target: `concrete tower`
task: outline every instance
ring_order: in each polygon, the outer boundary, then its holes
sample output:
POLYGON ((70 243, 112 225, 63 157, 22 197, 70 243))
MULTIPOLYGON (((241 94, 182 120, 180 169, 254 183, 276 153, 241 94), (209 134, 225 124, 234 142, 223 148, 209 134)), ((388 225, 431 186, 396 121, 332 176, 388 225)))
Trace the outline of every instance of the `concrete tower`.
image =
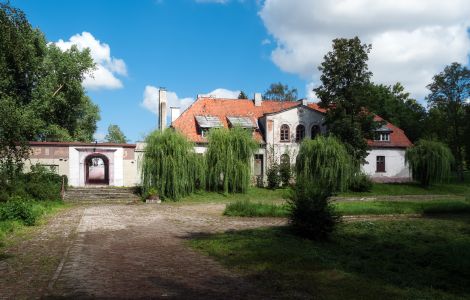
POLYGON ((164 88, 160 88, 159 91, 159 128, 162 132, 166 127, 167 111, 167 94, 165 89, 164 88))

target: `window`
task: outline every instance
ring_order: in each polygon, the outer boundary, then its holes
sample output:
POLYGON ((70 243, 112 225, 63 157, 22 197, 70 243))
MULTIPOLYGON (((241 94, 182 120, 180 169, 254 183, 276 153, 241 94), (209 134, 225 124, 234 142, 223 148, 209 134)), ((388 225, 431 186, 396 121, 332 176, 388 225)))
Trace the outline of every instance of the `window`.
POLYGON ((296 131, 296 142, 300 142, 304 139, 305 135, 305 127, 301 124, 297 126, 296 131))
POLYGON ((386 132, 379 132, 381 133, 377 133, 376 136, 375 140, 378 141, 390 141, 390 133, 386 132))
POLYGON ((257 176, 263 176, 263 155, 261 154, 255 154, 254 159, 254 175, 257 176))
POLYGON ((287 142, 291 139, 289 137, 290 133, 290 129, 288 125, 284 124, 282 124, 280 130, 280 141, 283 142, 287 142))
POLYGON ((201 128, 201 135, 202 137, 206 137, 207 136, 209 132, 209 128, 201 128))
POLYGON ((321 133, 320 127, 318 125, 314 125, 311 130, 311 139, 313 139, 318 135, 321 133))
POLYGON ((376 159, 376 172, 386 172, 385 169, 385 156, 377 156, 376 159))

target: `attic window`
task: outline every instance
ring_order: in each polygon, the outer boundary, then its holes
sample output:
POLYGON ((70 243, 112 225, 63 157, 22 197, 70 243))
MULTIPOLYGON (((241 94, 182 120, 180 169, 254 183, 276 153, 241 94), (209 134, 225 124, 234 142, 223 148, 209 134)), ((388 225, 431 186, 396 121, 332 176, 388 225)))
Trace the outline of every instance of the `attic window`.
POLYGON ((379 141, 384 141, 389 142, 390 140, 390 135, 392 131, 387 127, 385 125, 380 128, 376 130, 376 132, 374 140, 379 141))
POLYGON ((219 128, 223 127, 223 125, 219 118, 214 116, 195 116, 196 120, 198 124, 201 129, 219 128))
POLYGON ((252 120, 248 117, 239 117, 229 116, 227 118, 232 128, 233 127, 238 127, 236 126, 243 128, 252 129, 256 128, 256 126, 252 120))

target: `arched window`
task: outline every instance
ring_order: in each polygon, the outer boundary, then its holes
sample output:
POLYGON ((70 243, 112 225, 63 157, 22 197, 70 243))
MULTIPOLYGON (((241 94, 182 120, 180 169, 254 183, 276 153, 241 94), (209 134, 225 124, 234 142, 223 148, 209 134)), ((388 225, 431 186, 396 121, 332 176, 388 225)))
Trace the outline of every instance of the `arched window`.
POLYGON ((289 137, 290 135, 290 129, 288 125, 286 124, 282 124, 280 130, 280 141, 283 142, 287 142, 291 139, 289 137))
POLYGON ((314 125, 313 127, 312 125, 311 134, 311 139, 313 139, 318 135, 321 133, 320 127, 318 125, 314 125))
POLYGON ((304 125, 300 124, 299 124, 296 129, 296 142, 299 142, 303 140, 305 136, 305 129, 304 125))

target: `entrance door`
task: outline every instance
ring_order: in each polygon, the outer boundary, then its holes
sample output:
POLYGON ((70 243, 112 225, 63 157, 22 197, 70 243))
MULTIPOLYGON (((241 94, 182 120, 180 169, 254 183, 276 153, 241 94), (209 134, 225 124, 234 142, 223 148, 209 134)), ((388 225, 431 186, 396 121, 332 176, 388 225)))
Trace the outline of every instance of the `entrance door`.
POLYGON ((86 175, 86 184, 89 185, 94 184, 105 185, 109 185, 109 162, 106 156, 101 154, 92 154, 87 157, 85 161, 86 175))

